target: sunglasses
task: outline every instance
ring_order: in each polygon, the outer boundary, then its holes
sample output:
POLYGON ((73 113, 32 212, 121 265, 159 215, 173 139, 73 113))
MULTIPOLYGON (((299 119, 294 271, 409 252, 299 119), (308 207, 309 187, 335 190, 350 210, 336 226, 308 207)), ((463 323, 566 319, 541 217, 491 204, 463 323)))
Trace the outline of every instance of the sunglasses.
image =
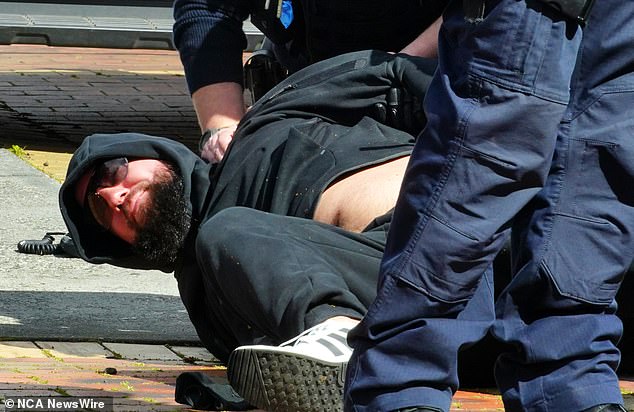
POLYGON ((86 200, 83 204, 88 204, 92 216, 98 224, 107 230, 110 230, 110 223, 111 219, 108 219, 110 209, 108 203, 96 192, 102 188, 106 188, 118 185, 127 177, 128 171, 128 159, 124 157, 109 160, 104 162, 95 168, 87 186, 86 195, 86 200))

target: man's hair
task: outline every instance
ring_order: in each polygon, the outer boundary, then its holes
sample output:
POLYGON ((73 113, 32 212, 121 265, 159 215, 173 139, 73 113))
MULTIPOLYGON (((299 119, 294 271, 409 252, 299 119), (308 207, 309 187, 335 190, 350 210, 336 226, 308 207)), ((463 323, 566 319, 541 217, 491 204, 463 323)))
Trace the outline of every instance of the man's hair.
POLYGON ((147 208, 144 227, 138 233, 137 238, 133 246, 134 251, 150 261, 171 265, 176 261, 189 231, 191 223, 191 217, 188 208, 188 203, 184 196, 184 187, 182 178, 173 165, 168 162, 162 161, 168 167, 153 184, 151 207, 147 208))

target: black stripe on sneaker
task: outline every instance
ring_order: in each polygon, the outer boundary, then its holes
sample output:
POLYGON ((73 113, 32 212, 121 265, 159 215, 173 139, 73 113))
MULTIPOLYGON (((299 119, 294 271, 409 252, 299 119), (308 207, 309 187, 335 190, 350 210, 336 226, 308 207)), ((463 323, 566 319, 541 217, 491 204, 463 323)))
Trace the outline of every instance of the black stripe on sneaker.
POLYGON ((344 353, 333 344, 327 340, 322 338, 321 338, 316 341, 326 348, 331 351, 331 353, 336 356, 340 356, 344 353))
POLYGON ((348 347, 347 340, 345 335, 343 336, 336 333, 331 333, 327 336, 339 342, 347 347, 348 347))

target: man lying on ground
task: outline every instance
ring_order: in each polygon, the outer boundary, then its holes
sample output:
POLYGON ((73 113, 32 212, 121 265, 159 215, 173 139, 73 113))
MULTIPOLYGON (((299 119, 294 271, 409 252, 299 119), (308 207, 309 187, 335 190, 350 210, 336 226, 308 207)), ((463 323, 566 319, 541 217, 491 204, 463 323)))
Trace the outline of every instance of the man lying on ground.
POLYGON ((414 138, 411 132, 395 129, 383 123, 412 125, 415 114, 408 99, 391 98, 400 94, 422 98, 434 68, 434 62, 376 52, 360 52, 320 63, 290 77, 255 105, 240 124, 226 158, 216 166, 208 164, 183 145, 172 140, 135 134, 95 135, 86 138, 73 157, 59 196, 62 214, 81 257, 90 262, 175 272, 182 300, 203 344, 223 362, 237 346, 257 343, 276 345, 320 324, 340 334, 344 360, 349 354, 344 333, 361 317, 374 297, 376 278, 390 215, 376 220, 393 208, 414 138))
POLYGON ((249 402, 265 409, 301 411, 339 410, 345 365, 351 351, 345 343, 347 331, 358 322, 375 296, 378 270, 395 201, 416 134, 421 127, 416 110, 422 100, 434 68, 433 61, 379 52, 358 52, 322 62, 294 74, 262 98, 242 120, 224 160, 218 165, 209 165, 182 144, 168 139, 137 134, 95 135, 86 138, 73 157, 59 195, 62 214, 81 257, 89 262, 174 272, 182 300, 203 344, 219 359, 229 363, 229 379, 249 402), (277 365, 288 366, 289 362, 300 367, 291 377, 279 376, 274 366, 261 367, 266 360, 278 360, 277 365), (253 382, 252 361, 268 376, 253 382), (283 388, 271 398, 264 393, 283 380, 283 388), (319 393, 304 391, 307 381, 321 389, 319 393), (298 396, 297 403, 286 402, 298 396), (274 348, 292 338, 288 344, 274 348))

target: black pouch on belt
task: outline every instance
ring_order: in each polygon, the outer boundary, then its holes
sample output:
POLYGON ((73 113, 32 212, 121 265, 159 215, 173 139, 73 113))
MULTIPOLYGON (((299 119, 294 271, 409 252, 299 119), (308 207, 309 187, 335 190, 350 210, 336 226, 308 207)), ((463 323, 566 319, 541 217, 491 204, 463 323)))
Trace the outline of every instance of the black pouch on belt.
POLYGON ((586 25, 594 0, 539 0, 554 8, 567 17, 573 19, 578 23, 582 25, 586 25))

